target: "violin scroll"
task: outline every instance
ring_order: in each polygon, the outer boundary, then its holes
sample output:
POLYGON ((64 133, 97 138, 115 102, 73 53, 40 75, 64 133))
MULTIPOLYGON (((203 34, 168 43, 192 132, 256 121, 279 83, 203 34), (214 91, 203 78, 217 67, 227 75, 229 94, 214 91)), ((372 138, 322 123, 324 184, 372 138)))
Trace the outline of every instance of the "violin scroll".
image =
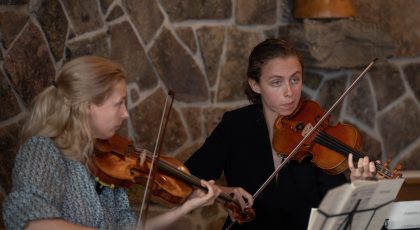
POLYGON ((390 170, 389 167, 388 167, 391 161, 391 158, 388 158, 386 162, 382 165, 376 162, 375 161, 375 165, 379 180, 380 179, 393 179, 402 178, 402 173, 400 172, 401 168, 401 164, 399 163, 395 166, 393 170, 390 170))

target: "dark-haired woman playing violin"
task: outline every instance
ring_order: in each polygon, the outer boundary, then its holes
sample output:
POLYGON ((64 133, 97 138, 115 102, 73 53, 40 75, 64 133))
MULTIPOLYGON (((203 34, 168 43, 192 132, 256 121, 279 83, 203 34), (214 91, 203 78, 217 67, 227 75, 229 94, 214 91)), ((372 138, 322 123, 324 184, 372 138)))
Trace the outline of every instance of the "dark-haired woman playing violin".
MULTIPOLYGON (((245 92, 252 104, 224 114, 222 120, 207 139, 202 147, 186 161, 185 165, 189 168, 192 174, 205 179, 218 179, 223 172, 229 187, 221 190, 228 193, 234 189, 241 192, 241 196, 246 196, 243 191, 254 194, 280 164, 283 158, 277 154, 272 145, 274 121, 280 116, 287 116, 293 113, 297 107, 301 98, 303 71, 302 62, 297 52, 288 42, 278 39, 268 39, 255 46, 249 57, 247 86, 245 92)), ((256 216, 253 221, 241 225, 235 224, 232 229, 306 229, 311 208, 317 207, 328 190, 347 182, 344 174, 334 175, 328 175, 311 163, 309 158, 305 158, 302 162, 290 161, 285 165, 275 178, 261 193, 255 200, 253 206, 256 216)), ((374 164, 366 157, 359 159, 357 166, 353 165, 351 154, 348 161, 351 172, 351 180, 374 177, 376 171, 374 164)), ((230 219, 225 222, 225 227, 229 225, 230 219)))
MULTIPOLYGON (((3 216, 6 229, 136 229, 137 219, 129 205, 126 189, 105 187, 100 193, 95 190, 95 179, 87 167, 87 163, 92 155, 96 139, 107 139, 112 137, 128 116, 126 105, 126 85, 123 71, 120 66, 109 60, 99 57, 87 56, 75 59, 64 65, 57 78, 53 83, 37 96, 22 131, 22 145, 17 155, 12 175, 13 183, 12 191, 5 200, 3 204, 3 216)), ((159 216, 147 221, 146 229, 164 229, 180 217, 199 207, 211 204, 220 193, 220 189, 211 182, 202 181, 202 185, 206 187, 208 191, 197 190, 181 205, 159 216)))

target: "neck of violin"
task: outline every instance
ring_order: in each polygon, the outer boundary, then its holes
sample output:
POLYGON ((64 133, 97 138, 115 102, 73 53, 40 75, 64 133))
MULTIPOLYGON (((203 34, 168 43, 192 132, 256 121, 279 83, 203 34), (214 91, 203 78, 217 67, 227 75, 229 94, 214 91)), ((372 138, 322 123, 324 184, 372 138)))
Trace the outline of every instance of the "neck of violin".
MULTIPOLYGON (((333 150, 347 157, 349 153, 352 153, 355 160, 357 160, 367 155, 349 146, 335 138, 322 131, 320 131, 315 137, 315 142, 333 150)), ((382 177, 386 179, 397 178, 401 174, 396 174, 395 172, 391 172, 387 167, 377 162, 374 162, 376 169, 377 173, 382 177)))
MULTIPOLYGON (((159 161, 158 164, 158 168, 163 171, 177 178, 182 180, 188 184, 192 185, 196 187, 204 190, 207 191, 207 188, 201 185, 201 179, 193 175, 189 174, 186 173, 163 161, 159 161)), ((227 194, 222 192, 217 199, 220 203, 221 201, 225 202, 235 202, 232 197, 227 194)))

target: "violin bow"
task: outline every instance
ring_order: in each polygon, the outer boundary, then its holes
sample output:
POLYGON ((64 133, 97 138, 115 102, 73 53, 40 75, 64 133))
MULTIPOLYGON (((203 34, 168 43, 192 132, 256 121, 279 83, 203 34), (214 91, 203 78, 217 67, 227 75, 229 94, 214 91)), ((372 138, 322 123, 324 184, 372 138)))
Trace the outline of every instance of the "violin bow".
MULTIPOLYGON (((373 59, 368 65, 359 75, 355 80, 344 92, 330 108, 312 128, 303 138, 296 146, 292 151, 268 178, 253 195, 254 201, 259 195, 268 185, 275 177, 278 173, 284 166, 288 162, 296 155, 300 148, 311 135, 324 121, 336 107, 344 98, 354 87, 368 71, 374 64, 378 59, 378 58, 373 59)), ((225 230, 229 230, 235 223, 234 220, 225 230)))
POLYGON ((158 166, 158 162, 160 157, 161 148, 163 140, 163 138, 169 118, 170 113, 174 99, 175 91, 169 90, 168 95, 166 98, 159 129, 154 151, 152 157, 151 164, 147 180, 143 197, 142 205, 140 211, 136 230, 137 229, 144 229, 146 225, 146 219, 149 207, 149 201, 152 193, 151 191, 151 187, 154 182, 155 177, 158 166), (168 107, 168 98, 170 98, 170 104, 168 107))

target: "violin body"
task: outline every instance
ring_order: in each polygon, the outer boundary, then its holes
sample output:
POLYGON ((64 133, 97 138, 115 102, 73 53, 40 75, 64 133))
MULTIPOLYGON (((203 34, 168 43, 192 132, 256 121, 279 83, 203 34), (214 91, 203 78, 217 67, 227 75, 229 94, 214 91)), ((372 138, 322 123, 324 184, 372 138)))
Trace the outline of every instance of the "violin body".
MULTIPOLYGON (((95 144, 95 151, 88 164, 89 169, 96 178, 96 181, 102 185, 113 188, 118 187, 128 188, 134 184, 138 184, 146 186, 152 166, 153 158, 150 152, 144 149, 135 148, 132 141, 122 136, 116 134, 108 140, 97 140, 95 144)), ((155 201, 170 207, 178 205, 186 200, 195 188, 207 189, 200 184, 200 179, 191 175, 188 169, 179 161, 173 158, 166 156, 160 156, 157 162, 157 170, 152 181, 151 192, 151 199, 155 201)), ((222 204, 232 212, 233 218, 241 224, 244 222, 249 222, 255 218, 255 211, 251 208, 241 209, 240 205, 227 194, 221 193, 216 201, 222 202, 222 204)))
MULTIPOLYGON (((279 154, 286 157, 303 138, 310 129, 318 122, 325 112, 316 102, 309 100, 305 100, 300 102, 299 106, 292 115, 285 117, 278 117, 275 122, 274 127, 273 143, 274 150, 279 154)), ((315 141, 315 137, 319 132, 314 132, 301 147, 296 155, 291 159, 301 161, 307 157, 311 157, 314 164, 329 174, 334 175, 341 173, 348 169, 347 159, 346 155, 341 154, 323 145, 319 144, 315 141)), ((357 150, 361 150, 361 137, 357 129, 350 125, 339 123, 335 126, 329 125, 329 119, 326 119, 320 127, 327 134, 334 137, 343 143, 349 146, 353 149, 357 150)))
MULTIPOLYGON (((349 124, 339 123, 335 125, 331 125, 328 117, 306 140, 292 159, 301 162, 304 158, 309 157, 314 164, 328 174, 332 175, 336 175, 343 172, 348 169, 347 157, 349 153, 353 154, 356 160, 367 155, 360 152, 362 145, 362 139, 360 134, 356 128, 349 124)), ((301 100, 296 110, 290 116, 279 116, 274 123, 273 144, 274 150, 279 154, 286 157, 290 154, 295 147, 318 122, 326 112, 316 102, 309 100, 301 100)), ((383 178, 398 178, 402 176, 398 171, 400 168, 400 164, 392 172, 379 163, 374 161, 377 173, 383 178)))
MULTIPOLYGON (((95 147, 95 153, 91 160, 89 167, 92 173, 96 176, 96 180, 104 186, 112 187, 121 187, 128 188, 134 184, 146 185, 151 166, 152 160, 150 152, 143 149, 136 149, 131 141, 119 135, 115 135, 107 140, 97 140, 95 147)), ((154 182, 152 186, 152 197, 159 202, 163 203, 168 206, 173 206, 182 203, 192 193, 193 189, 190 185, 173 177, 162 171, 155 174, 154 182)), ((189 173, 188 169, 180 162, 176 159, 161 155, 160 160, 165 162, 178 170, 189 173)))

